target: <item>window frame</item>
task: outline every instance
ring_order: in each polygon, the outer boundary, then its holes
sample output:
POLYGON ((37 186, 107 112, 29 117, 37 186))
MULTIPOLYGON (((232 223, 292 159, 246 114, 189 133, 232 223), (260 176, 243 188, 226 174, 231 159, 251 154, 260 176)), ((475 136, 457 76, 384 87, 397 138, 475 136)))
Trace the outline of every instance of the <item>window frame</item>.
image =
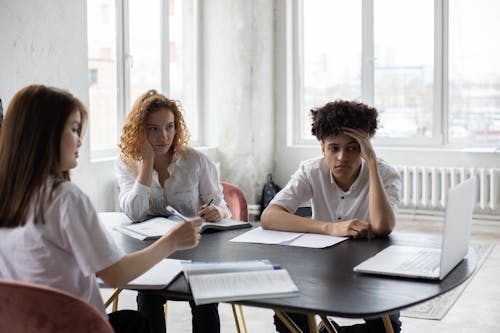
MULTIPOLYGON (((121 134, 121 129, 132 102, 131 100, 130 71, 133 59, 130 53, 129 42, 129 0, 115 0, 116 38, 116 70, 117 92, 116 94, 117 108, 116 112, 117 130, 116 136, 118 144, 121 134)), ((193 29, 194 35, 192 39, 194 52, 194 103, 194 123, 190 127, 191 132, 197 133, 195 140, 191 139, 190 144, 195 145, 201 145, 201 140, 202 136, 200 122, 200 107, 201 93, 200 85, 201 81, 200 76, 201 72, 200 68, 201 60, 199 49, 200 49, 201 28, 199 11, 200 5, 198 0, 193 0, 193 29)), ((168 42, 162 44, 160 53, 161 65, 161 86, 162 92, 168 96, 170 93, 170 46, 168 42)), ((170 1, 159 0, 160 4, 160 40, 169 40, 169 9, 170 1)), ((91 146, 91 160, 96 161, 116 157, 119 151, 117 147, 105 149, 93 149, 91 146)))
MULTIPOLYGON (((374 139, 374 144, 385 147, 415 147, 428 148, 437 147, 451 149, 471 149, 460 144, 449 142, 448 123, 449 112, 448 107, 448 62, 449 52, 448 48, 449 38, 449 0, 434 0, 434 40, 433 107, 433 126, 431 138, 397 138, 379 137, 374 139)), ((303 25, 302 14, 304 0, 288 0, 287 5, 286 31, 287 37, 287 125, 287 145, 292 146, 305 146, 318 145, 315 138, 304 138, 302 118, 303 108, 303 59, 303 25)), ((361 102, 373 105, 374 99, 374 0, 360 0, 361 4, 362 25, 361 50, 361 102)), ((475 143, 470 146, 480 150, 493 145, 491 144, 482 145, 475 143)))

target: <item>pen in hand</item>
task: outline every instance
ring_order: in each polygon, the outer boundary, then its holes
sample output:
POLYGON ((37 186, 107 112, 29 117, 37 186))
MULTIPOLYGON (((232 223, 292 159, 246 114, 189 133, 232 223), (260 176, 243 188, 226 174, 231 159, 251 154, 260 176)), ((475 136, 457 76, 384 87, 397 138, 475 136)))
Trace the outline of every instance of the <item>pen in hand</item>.
MULTIPOLYGON (((209 207, 212 203, 214 200, 212 197, 206 207, 209 207)), ((204 217, 205 214, 201 214, 200 217, 204 217)))
POLYGON ((169 205, 167 205, 166 208, 167 212, 168 212, 172 215, 178 216, 180 218, 184 221, 187 222, 187 218, 182 214, 179 212, 174 208, 169 205))

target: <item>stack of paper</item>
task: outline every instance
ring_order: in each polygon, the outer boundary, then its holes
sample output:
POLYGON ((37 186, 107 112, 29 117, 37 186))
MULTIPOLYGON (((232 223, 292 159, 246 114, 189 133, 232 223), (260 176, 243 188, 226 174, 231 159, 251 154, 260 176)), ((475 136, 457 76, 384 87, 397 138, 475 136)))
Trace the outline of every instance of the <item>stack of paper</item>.
POLYGON ((215 262, 211 263, 203 262, 186 262, 182 263, 184 273, 189 283, 194 300, 197 305, 223 301, 242 300, 284 297, 298 295, 298 288, 293 282, 286 270, 272 264, 267 260, 253 260, 249 261, 227 262, 215 262))

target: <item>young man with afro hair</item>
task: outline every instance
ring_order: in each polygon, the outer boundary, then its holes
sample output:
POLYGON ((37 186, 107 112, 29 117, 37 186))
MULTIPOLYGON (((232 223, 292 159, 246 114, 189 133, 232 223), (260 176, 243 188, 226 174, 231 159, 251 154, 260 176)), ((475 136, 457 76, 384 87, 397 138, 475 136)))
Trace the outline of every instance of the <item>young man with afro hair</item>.
MULTIPOLYGON (((358 102, 338 100, 312 110, 312 133, 320 143, 323 156, 307 160, 301 163, 289 182, 275 197, 263 213, 260 221, 263 228, 283 231, 317 233, 356 238, 384 237, 390 234, 395 226, 401 186, 401 179, 397 171, 382 160, 378 158, 370 141, 376 132, 378 113, 374 108, 358 102), (312 218, 306 218, 292 214, 302 205, 311 202, 312 218)), ((385 332, 382 319, 371 319, 362 324, 342 328, 341 332, 385 332)), ((304 331, 309 331, 306 316, 292 313, 288 314, 304 331)), ((390 316, 395 332, 400 332, 399 312, 390 316)), ((288 331, 281 321, 275 316, 276 327, 280 333, 288 331)))

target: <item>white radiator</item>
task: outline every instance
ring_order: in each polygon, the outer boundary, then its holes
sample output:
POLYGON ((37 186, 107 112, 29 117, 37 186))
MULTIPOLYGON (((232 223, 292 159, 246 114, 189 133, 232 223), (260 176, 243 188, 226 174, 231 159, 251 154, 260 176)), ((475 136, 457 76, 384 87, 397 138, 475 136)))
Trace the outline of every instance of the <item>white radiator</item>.
POLYGON ((474 207, 476 213, 496 214, 500 214, 500 169, 494 168, 487 169, 481 168, 436 167, 395 166, 402 178, 402 188, 400 202, 400 207, 405 208, 416 208, 438 210, 442 210, 445 206, 449 188, 469 178, 476 177, 475 201, 476 200, 474 207))

